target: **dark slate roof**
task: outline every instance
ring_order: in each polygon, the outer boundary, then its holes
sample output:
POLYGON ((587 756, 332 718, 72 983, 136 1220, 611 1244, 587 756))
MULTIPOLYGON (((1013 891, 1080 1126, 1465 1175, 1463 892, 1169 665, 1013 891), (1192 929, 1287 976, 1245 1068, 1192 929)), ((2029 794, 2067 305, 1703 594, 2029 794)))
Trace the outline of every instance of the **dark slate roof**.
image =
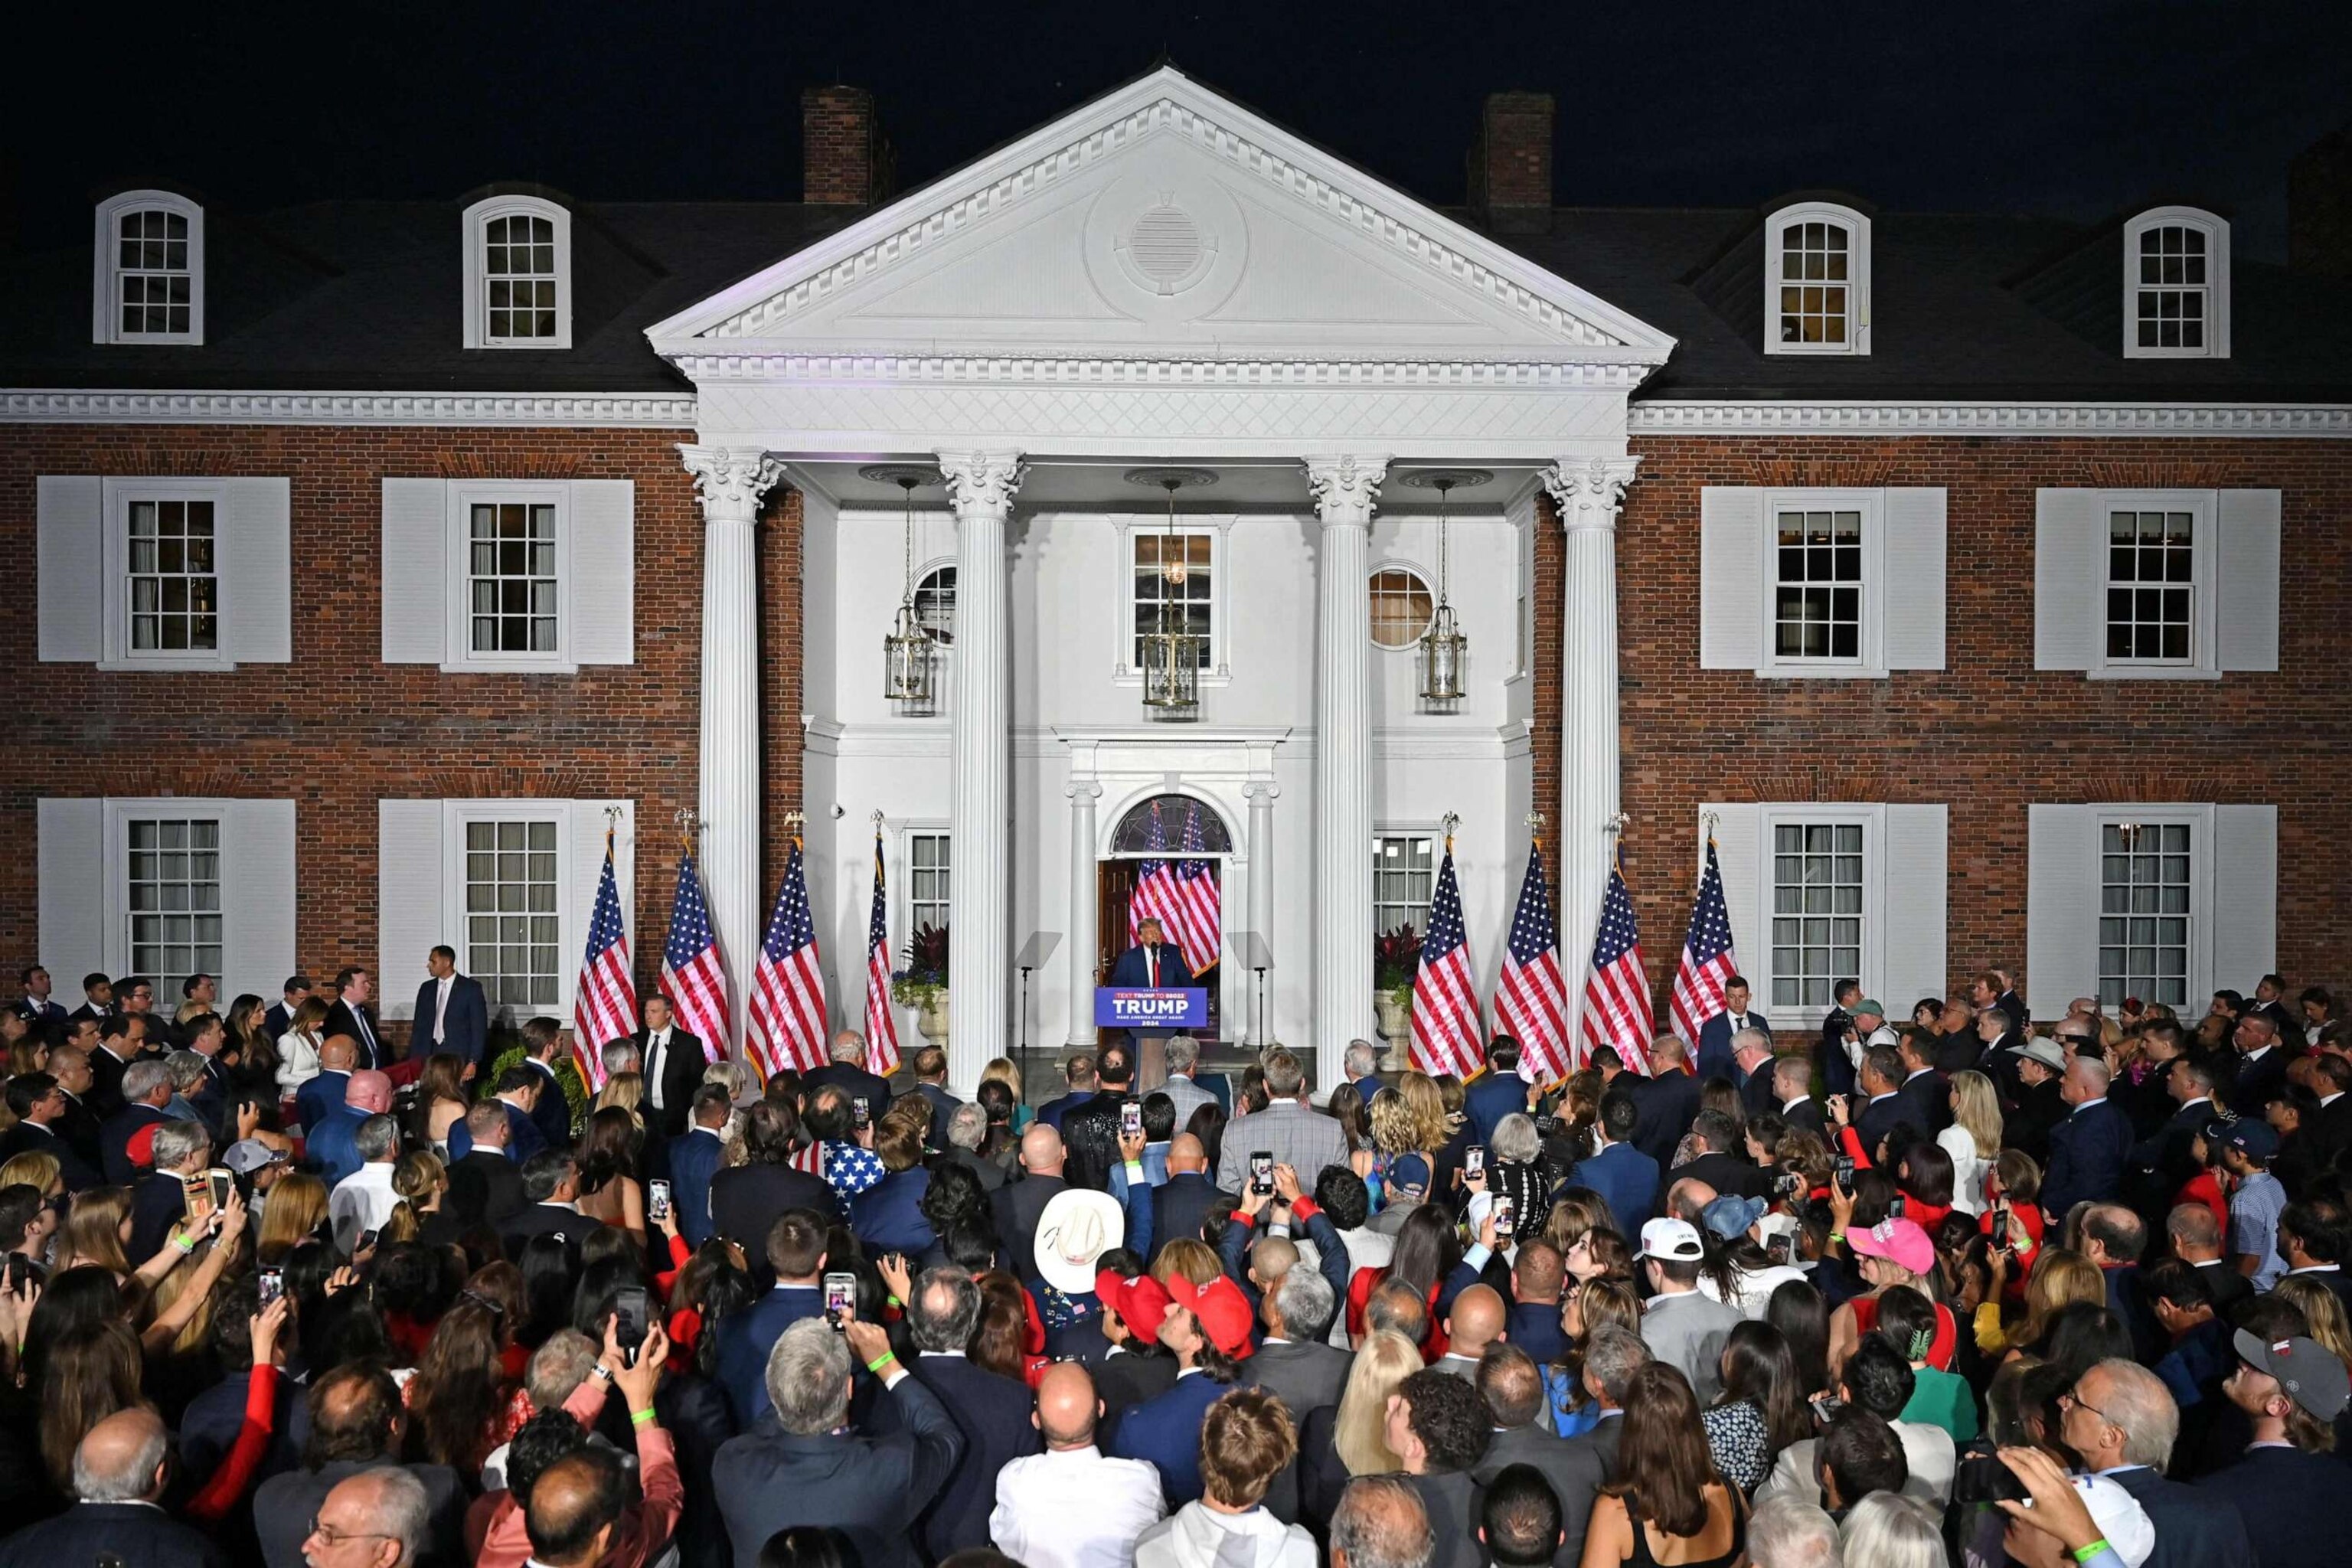
MULTIPOLYGON (((1739 399, 2352 402, 2352 284, 2290 274, 2280 267, 2233 258, 2232 357, 2227 360, 2126 360, 2120 353, 2120 219, 2091 226, 2048 218, 1877 212, 1873 216, 1873 353, 1862 358, 1763 354, 1761 209, 1558 209, 1547 232, 1497 234, 1498 242, 1678 339, 1676 353, 1638 396, 1739 399)), ((575 304, 572 351, 468 351, 461 348, 460 202, 328 201, 249 216, 207 210, 207 343, 196 348, 93 345, 89 341, 90 258, 87 247, 0 258, 0 386, 258 390, 642 392, 690 390, 646 345, 643 330, 856 220, 864 209, 775 203, 572 203, 575 304)))

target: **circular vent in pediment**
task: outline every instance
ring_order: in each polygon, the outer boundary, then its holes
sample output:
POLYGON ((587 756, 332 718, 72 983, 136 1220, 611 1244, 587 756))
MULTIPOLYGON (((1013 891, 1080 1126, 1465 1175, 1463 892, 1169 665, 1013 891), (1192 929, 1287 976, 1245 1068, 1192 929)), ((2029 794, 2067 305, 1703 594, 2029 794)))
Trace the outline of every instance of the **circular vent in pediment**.
POLYGON ((1128 247, 1137 270, 1160 282, 1174 282, 1193 270, 1202 258, 1203 247, 1199 227, 1182 208, 1161 205, 1147 210, 1135 220, 1128 237, 1128 247))

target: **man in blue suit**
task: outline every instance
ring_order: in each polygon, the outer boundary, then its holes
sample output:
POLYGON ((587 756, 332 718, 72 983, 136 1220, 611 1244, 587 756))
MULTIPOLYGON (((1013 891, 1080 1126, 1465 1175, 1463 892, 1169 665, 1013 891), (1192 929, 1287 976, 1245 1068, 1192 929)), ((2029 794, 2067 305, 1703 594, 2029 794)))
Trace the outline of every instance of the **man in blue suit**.
POLYGON ((789 1210, 778 1217, 766 1238, 766 1257, 777 1278, 773 1289, 750 1309, 724 1319, 719 1329, 718 1378, 734 1412, 739 1431, 749 1432, 772 1409, 766 1383, 766 1368, 774 1343, 791 1325, 824 1313, 822 1278, 826 1261, 824 1221, 807 1210, 789 1210))
POLYGON ((1153 1253, 1178 1238, 1200 1239, 1202 1223, 1220 1193, 1207 1173, 1206 1151, 1198 1137, 1181 1132, 1171 1141, 1167 1158, 1168 1180, 1151 1190, 1153 1253))
MULTIPOLYGON (((494 1099, 503 1106, 509 1136, 502 1151, 504 1157, 519 1167, 547 1146, 530 1110, 542 1092, 560 1094, 560 1087, 547 1084, 544 1075, 528 1064, 517 1064, 502 1072, 493 1087, 494 1099)), ((447 1140, 452 1161, 465 1159, 475 1145, 467 1121, 452 1124, 447 1140)))
POLYGON ((1640 1110, 1632 1094, 1614 1089, 1601 1099, 1596 1131, 1599 1146, 1594 1154, 1578 1163, 1570 1173, 1565 1185, 1584 1187, 1601 1195, 1612 1212, 1621 1236, 1638 1237, 1641 1226, 1656 1214, 1661 1169, 1658 1163, 1630 1142, 1640 1110))
POLYGON ((1115 962, 1108 983, 1112 988, 1143 988, 1182 987, 1192 985, 1193 976, 1179 947, 1166 942, 1162 927, 1157 919, 1145 919, 1137 928, 1138 944, 1121 953, 1115 962))
POLYGON ((412 1028, 410 1055, 421 1061, 425 1056, 436 1053, 454 1054, 478 1068, 483 1065, 488 1019, 484 989, 477 979, 457 973, 456 951, 447 945, 436 945, 428 956, 428 978, 418 988, 412 1028))
POLYGON ((951 1267, 926 1271, 915 1284, 906 1310, 911 1338, 918 1354, 909 1370, 934 1394, 963 1436, 963 1452, 922 1521, 920 1538, 929 1562, 943 1562, 957 1551, 988 1546, 998 1471, 1010 1461, 1042 1451, 1040 1430, 1031 1420, 1031 1394, 1022 1382, 985 1369, 964 1353, 981 1312, 980 1290, 966 1270, 951 1267))
POLYGON ((2085 1200, 2110 1201, 2118 1197, 2133 1139, 2129 1120, 2106 1098, 2111 1074, 2105 1061, 2079 1056, 2067 1068, 2060 1088, 2061 1099, 2073 1109, 2050 1132, 2050 1158, 2039 1199, 2045 1212, 2061 1221, 2074 1205, 2085 1200))
POLYGON ((1724 1008, 1703 1022, 1697 1042, 1696 1076, 1702 1082, 1713 1077, 1734 1078, 1735 1037, 1741 1029, 1754 1028, 1769 1037, 1769 1026, 1763 1014, 1749 1011, 1750 987, 1745 978, 1736 974, 1726 979, 1724 989, 1724 1008))
POLYGON ((335 1036, 325 1038, 320 1049, 320 1070, 302 1084, 296 1096, 298 1119, 307 1136, 344 1102, 349 1079, 356 1060, 357 1042, 348 1036, 335 1036))
MULTIPOLYGON (((569 1149, 572 1142, 570 1105, 556 1065, 562 1048, 560 1022, 551 1017, 537 1017, 525 1024, 522 1032, 527 1056, 524 1066, 541 1079, 538 1098, 528 1110, 544 1147, 569 1149)), ((588 1048, 600 1049, 604 1042, 591 1042, 588 1048)), ((517 1153, 518 1160, 529 1157, 517 1153)))
POLYGON ((2179 1432, 2179 1413, 2164 1382, 2141 1365, 2118 1358, 2099 1362, 2078 1377, 2063 1409, 2059 1436, 2081 1458, 2085 1470, 2117 1483, 2139 1501, 2155 1531, 2156 1548, 2142 1568, 2253 1568, 2254 1557, 2243 1521, 2229 1501, 2204 1489, 2169 1479, 2157 1467, 2167 1465, 2179 1432))
POLYGON ((1473 1128, 1475 1140, 1482 1144, 1491 1142, 1496 1126, 1507 1116, 1528 1110, 1528 1083, 1518 1076, 1519 1046, 1514 1038, 1500 1035, 1490 1042, 1486 1054, 1487 1069, 1465 1093, 1465 1113, 1473 1128))
POLYGON ((354 1142, 358 1127, 369 1118, 390 1111, 393 1087, 386 1074, 363 1069, 350 1076, 345 1105, 331 1114, 313 1131, 306 1129, 305 1155, 331 1187, 358 1170, 365 1162, 354 1142))
POLYGON ((1149 1460, 1159 1470, 1164 1498, 1171 1510, 1202 1498, 1201 1433, 1209 1407, 1232 1388, 1237 1373, 1235 1363, 1252 1352, 1252 1316, 1245 1298, 1231 1279, 1221 1275, 1204 1287, 1196 1287, 1181 1273, 1171 1274, 1164 1285, 1174 1310, 1161 1322, 1159 1342, 1178 1358, 1179 1376, 1172 1387, 1121 1414, 1111 1446, 1112 1457, 1149 1460))
POLYGON ((677 1230, 689 1245, 698 1247, 714 1233, 710 1206, 710 1185, 723 1161, 722 1131, 731 1109, 731 1098, 724 1084, 699 1085, 692 1100, 689 1126, 684 1137, 669 1143, 669 1177, 677 1230))
POLYGON ((2242 1328, 2231 1339, 2240 1364, 2224 1384, 2225 1397, 2250 1420, 2252 1440, 2239 1463, 2200 1477, 2197 1489, 2230 1501, 2244 1524, 2256 1563, 2334 1563, 2343 1558, 2340 1509, 2331 1503, 2344 1495, 2343 1463, 2321 1446, 2352 1397, 2343 1363, 2317 1342, 2301 1335, 2267 1343, 2242 1328))

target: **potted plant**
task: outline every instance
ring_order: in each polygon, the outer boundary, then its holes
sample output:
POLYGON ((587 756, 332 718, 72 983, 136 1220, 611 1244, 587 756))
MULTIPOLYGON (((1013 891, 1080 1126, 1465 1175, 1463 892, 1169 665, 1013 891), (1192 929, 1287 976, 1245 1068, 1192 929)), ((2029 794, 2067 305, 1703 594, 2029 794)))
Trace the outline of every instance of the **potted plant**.
POLYGON ((1410 1035, 1412 993, 1422 949, 1421 935, 1408 923, 1375 936, 1375 1000, 1380 1035, 1393 1043, 1410 1035))
POLYGON ((918 1009, 918 1030, 934 1045, 945 1046, 949 1032, 949 928, 926 924, 919 926, 909 937, 902 952, 903 967, 892 976, 892 996, 898 1004, 918 1009))

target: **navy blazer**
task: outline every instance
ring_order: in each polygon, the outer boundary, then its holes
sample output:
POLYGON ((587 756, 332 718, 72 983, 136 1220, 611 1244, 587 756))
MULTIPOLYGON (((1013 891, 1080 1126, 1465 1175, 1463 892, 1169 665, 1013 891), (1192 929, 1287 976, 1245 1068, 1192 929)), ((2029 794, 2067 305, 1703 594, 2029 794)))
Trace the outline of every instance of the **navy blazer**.
POLYGON ((990 1545, 989 1521, 995 1501, 997 1472, 1010 1460, 1043 1452, 1041 1434, 1030 1418, 1032 1396, 1024 1384, 986 1370, 960 1354, 922 1353, 912 1362, 908 1371, 935 1394, 963 1438, 963 1452, 922 1521, 920 1540, 929 1560, 940 1563, 957 1551, 990 1545))
POLYGON ((1153 1191, 1153 1255, 1176 1238, 1200 1239, 1207 1213, 1219 1195, 1218 1189, 1204 1173, 1176 1173, 1153 1191))
POLYGON ((765 1248, 767 1237, 777 1217, 790 1208, 814 1210, 828 1226, 841 1216, 841 1207, 834 1190, 816 1177, 785 1164, 757 1163, 719 1171, 710 1181, 711 1222, 715 1234, 741 1244, 751 1261, 755 1276, 766 1278, 765 1248))
POLYGON ((847 1533, 862 1568, 919 1568, 914 1539, 918 1519, 945 1484, 963 1453, 963 1439, 954 1422, 920 1379, 908 1374, 888 1391, 897 1426, 886 1436, 847 1435, 796 1436, 772 1420, 723 1446, 711 1468, 711 1480, 739 1568, 757 1568, 769 1537, 791 1525, 835 1526, 847 1533))
POLYGON ((930 1224, 919 1206, 929 1187, 929 1172, 919 1165, 885 1175, 880 1183, 850 1199, 851 1228, 869 1258, 902 1252, 911 1263, 918 1263, 937 1241, 930 1224))
POLYGON ((162 1110, 143 1103, 129 1105, 102 1126, 100 1133, 101 1161, 108 1184, 125 1187, 133 1184, 138 1173, 129 1158, 128 1145, 131 1138, 147 1125, 170 1120, 162 1110))
POLYGON ((441 1018, 444 1038, 437 1047, 430 1040, 439 981, 429 976, 419 987, 412 1026, 410 1054, 420 1059, 436 1050, 456 1055, 478 1067, 483 1065, 488 1021, 486 996, 480 981, 459 973, 454 976, 448 1004, 441 1018))
POLYGON ((1527 1111, 1527 1082, 1517 1074, 1488 1071, 1466 1090, 1465 1113, 1473 1129, 1475 1140, 1482 1144, 1491 1143, 1496 1127, 1507 1115, 1527 1111))
MULTIPOLYGON (((1738 1030, 1728 1011, 1720 1011, 1703 1022, 1696 1045, 1696 1071, 1701 1081, 1718 1076, 1737 1080, 1736 1054, 1732 1041, 1738 1030)), ((1769 1026, 1764 1016, 1751 1008, 1746 1016, 1745 1026, 1759 1029, 1769 1038, 1769 1026)))
POLYGON ((1200 1462, 1201 1435, 1208 1408, 1231 1389, 1201 1372, 1181 1376, 1170 1390, 1122 1413, 1110 1448, 1113 1457, 1149 1460, 1159 1470, 1165 1500, 1171 1511, 1203 1496, 1200 1462))
POLYGON ((2129 1122, 2121 1111, 2103 1098, 2079 1107, 2050 1131, 2050 1156, 2039 1200, 2045 1212, 2062 1218, 2074 1204, 2086 1200, 2112 1200, 2119 1195, 2132 1140, 2129 1122))
MULTIPOLYGON (((201 1487, 226 1459, 241 1430, 251 1373, 247 1372, 230 1373, 196 1394, 186 1406, 178 1427, 181 1479, 191 1487, 201 1487)), ((302 1386, 282 1374, 275 1383, 273 1435, 254 1482, 297 1468, 309 1428, 307 1403, 302 1386)))
POLYGON ((677 1229, 690 1246, 698 1247, 714 1233, 710 1204, 710 1187, 724 1155, 723 1141, 710 1129, 697 1127, 669 1144, 669 1180, 677 1229))
POLYGON ((1700 1108, 1702 1084, 1688 1073, 1677 1071, 1650 1079, 1636 1079, 1637 1121, 1630 1142, 1664 1169, 1670 1166, 1676 1148, 1700 1108))
POLYGON ((1816 1049, 1816 1060, 1827 1094, 1853 1094, 1855 1090, 1855 1068, 1846 1054, 1844 1044, 1846 1032, 1853 1026, 1853 1016, 1841 1006, 1834 1006, 1824 1018, 1816 1049))
POLYGON ((57 1516, 20 1529, 0 1547, 0 1568, 52 1568, 101 1563, 110 1558, 141 1568, 226 1568, 228 1554, 215 1541, 158 1509, 136 1502, 100 1503, 83 1502, 57 1516))
POLYGON ((297 1116, 305 1133, 322 1123, 331 1112, 344 1103, 350 1074, 346 1071, 322 1069, 302 1084, 296 1093, 297 1116))
POLYGON ((330 1114, 317 1128, 306 1130, 305 1155, 331 1189, 339 1182, 357 1171, 363 1163, 355 1146, 355 1131, 367 1118, 367 1113, 347 1105, 330 1114))
POLYGON ((383 1047, 379 1022, 364 1006, 355 1009, 339 995, 331 1005, 320 1032, 321 1041, 341 1035, 352 1038, 358 1048, 354 1065, 361 1068, 382 1068, 389 1059, 389 1051, 383 1047))
POLYGON ((1509 1306, 1507 1322, 1507 1342, 1527 1352, 1540 1366, 1560 1362, 1565 1358, 1566 1344, 1560 1323, 1560 1309, 1558 1302, 1514 1302, 1509 1306))
POLYGON ((2340 1458, 2283 1447, 2249 1447, 2238 1463, 2199 1478, 2194 1489, 2224 1500, 2239 1513, 2255 1562, 2263 1566, 2334 1563, 2343 1559, 2341 1502, 2351 1486, 2340 1458))
MULTIPOLYGON (((1107 984, 1113 988, 1141 988, 1152 985, 1145 948, 1139 944, 1125 951, 1115 961, 1107 984)), ((1192 985, 1193 974, 1184 959, 1181 948, 1174 943, 1161 942, 1155 950, 1158 957, 1160 988, 1183 988, 1192 985)))
POLYGON ((748 1433, 772 1410, 765 1383, 766 1363, 776 1341, 795 1322, 823 1314, 823 1289, 811 1286, 777 1286, 751 1308, 724 1318, 720 1323, 717 1376, 726 1392, 740 1431, 748 1433))
POLYGON ((25 1120, 0 1134, 0 1164, 22 1152, 47 1153, 59 1162, 60 1178, 68 1192, 78 1192, 104 1184, 104 1176, 84 1160, 80 1152, 62 1136, 63 1121, 52 1127, 25 1120))
POLYGON ((1638 1237, 1642 1225, 1655 1215, 1660 1193, 1661 1163, 1629 1143, 1612 1143, 1580 1163, 1570 1172, 1565 1185, 1584 1187, 1600 1194, 1608 1205, 1621 1235, 1630 1239, 1638 1237))
MULTIPOLYGON (((1916 1109, 1898 1092, 1862 1104, 1848 1103, 1852 1124, 1860 1138, 1865 1154, 1873 1163, 1878 1160, 1881 1142, 1896 1125, 1908 1121, 1916 1125, 1916 1109)), ((1920 1127, 1923 1133, 1931 1130, 1920 1127)))
MULTIPOLYGON (((529 1117, 536 1131, 541 1148, 569 1149, 572 1145, 572 1119, 570 1106, 558 1075, 541 1063, 532 1068, 541 1073, 543 1079, 536 1103, 529 1117)), ((511 1140, 509 1152, 520 1162, 527 1160, 536 1149, 522 1153, 511 1140)))
POLYGON ((2141 1503, 2156 1532, 2156 1547, 2142 1568, 2254 1568, 2254 1553, 2242 1519, 2230 1501, 2206 1494, 2200 1488, 2176 1481, 2147 1467, 2137 1466, 2102 1472, 2105 1479, 2122 1487, 2141 1503))

